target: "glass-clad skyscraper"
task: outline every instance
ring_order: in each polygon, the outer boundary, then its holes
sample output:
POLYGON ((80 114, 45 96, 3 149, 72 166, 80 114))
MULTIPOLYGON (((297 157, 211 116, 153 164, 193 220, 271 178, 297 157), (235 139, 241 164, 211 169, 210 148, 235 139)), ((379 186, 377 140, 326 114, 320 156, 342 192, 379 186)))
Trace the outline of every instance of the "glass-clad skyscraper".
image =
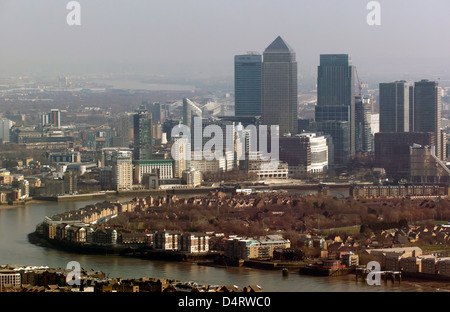
POLYGON ((297 114, 297 68, 296 55, 293 49, 279 36, 267 47, 263 54, 262 73, 262 106, 261 123, 268 126, 275 125, 279 125, 279 132, 280 136, 288 133, 292 134, 296 134, 298 129, 297 114))
POLYGON ((441 159, 443 158, 441 138, 441 89, 438 84, 438 82, 426 80, 422 80, 414 83, 414 132, 433 132, 436 148, 436 156, 441 159))
POLYGON ((410 115, 409 109, 410 105, 410 98, 409 100, 410 93, 409 84, 405 81, 395 81, 397 82, 385 83, 380 83, 379 86, 380 120, 380 132, 406 132, 410 131, 409 127, 410 123, 409 119, 410 115))
POLYGON ((255 117, 261 115, 261 105, 262 71, 262 56, 254 52, 249 52, 248 54, 242 55, 236 55, 234 58, 234 68, 235 78, 234 82, 235 86, 235 116, 250 116, 255 117))
POLYGON ((355 135, 355 85, 354 68, 351 62, 351 58, 346 54, 325 54, 320 56, 320 66, 318 67, 317 90, 317 104, 315 114, 315 119, 317 126, 317 130, 323 132, 332 136, 335 150, 334 154, 336 166, 346 165, 349 159, 355 155, 356 146, 355 135))
POLYGON ((150 112, 144 111, 140 111, 133 116, 134 134, 134 160, 152 160, 152 116, 150 112))

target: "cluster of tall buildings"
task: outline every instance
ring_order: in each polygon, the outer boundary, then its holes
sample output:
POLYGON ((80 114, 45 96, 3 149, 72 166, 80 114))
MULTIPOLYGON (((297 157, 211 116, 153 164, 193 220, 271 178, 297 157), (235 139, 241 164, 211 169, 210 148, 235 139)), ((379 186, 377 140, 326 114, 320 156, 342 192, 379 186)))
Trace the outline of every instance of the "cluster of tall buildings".
MULTIPOLYGON (((321 54, 317 73, 317 102, 314 119, 306 124, 301 123, 297 115, 297 65, 295 52, 281 37, 277 37, 266 49, 262 55, 255 52, 235 56, 235 116, 261 116, 261 125, 279 125, 280 149, 280 160, 288 162, 291 174, 300 172, 308 167, 310 148, 314 136, 300 135, 305 131, 325 139, 328 150, 328 164, 322 168, 346 169, 350 160, 359 154, 375 154, 376 166, 385 168, 389 176, 396 179, 411 178, 411 158, 417 168, 417 155, 434 155, 433 161, 423 156, 423 169, 430 161, 442 168, 442 172, 447 173, 445 166, 447 145, 446 133, 441 128, 441 89, 436 81, 423 80, 412 83, 404 81, 397 81, 379 84, 379 127, 373 127, 374 115, 374 95, 363 95, 357 71, 348 54, 321 54), (429 150, 420 152, 419 146, 429 150)), ((316 160, 324 157, 316 156, 316 160)), ((321 164, 320 159, 316 164, 321 164)))
MULTIPOLYGON (((373 108, 373 99, 369 97, 355 94, 355 68, 352 64, 350 56, 346 54, 325 54, 320 56, 320 63, 318 67, 317 90, 317 103, 315 111, 315 120, 306 127, 308 131, 325 137, 328 143, 329 153, 332 157, 328 157, 330 167, 340 168, 345 167, 350 159, 357 153, 369 153, 373 151, 373 136, 370 125, 373 108)), ((261 115, 261 124, 270 126, 275 125, 279 126, 279 137, 289 137, 295 140, 297 135, 303 132, 299 129, 297 79, 297 64, 295 51, 281 37, 277 37, 265 50, 262 56, 254 52, 235 56, 235 116, 256 116, 261 115)))
POLYGON ((441 127, 441 88, 437 81, 422 80, 413 83, 402 80, 386 83, 380 83, 379 88, 380 118, 380 132, 375 135, 375 157, 376 165, 384 167, 389 175, 397 179, 406 178, 428 182, 441 182, 447 180, 447 168, 444 162, 447 158, 446 147, 446 134, 441 127), (435 168, 440 167, 443 174, 432 175, 427 168, 431 163, 435 168), (424 176, 423 180, 417 176, 424 176), (424 173, 420 174, 420 168, 424 173))

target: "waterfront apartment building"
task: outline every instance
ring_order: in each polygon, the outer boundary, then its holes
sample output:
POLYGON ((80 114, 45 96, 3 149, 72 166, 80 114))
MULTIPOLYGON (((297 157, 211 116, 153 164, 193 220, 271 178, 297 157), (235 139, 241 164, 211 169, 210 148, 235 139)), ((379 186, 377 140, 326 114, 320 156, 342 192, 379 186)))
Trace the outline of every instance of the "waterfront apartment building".
POLYGON ((226 257, 233 259, 259 259, 257 258, 265 259, 272 258, 275 249, 285 249, 290 248, 291 244, 289 239, 285 239, 280 235, 269 235, 261 237, 241 237, 231 238, 226 240, 224 248, 224 253, 226 257))
POLYGON ((179 248, 179 238, 180 240, 181 233, 176 231, 159 231, 153 234, 153 248, 156 250, 177 251, 179 248))
POLYGON ((262 56, 255 52, 250 52, 244 55, 236 55, 234 58, 234 76, 235 98, 235 116, 250 116, 255 117, 261 115, 262 76, 262 56))
POLYGON ((112 182, 113 189, 118 191, 131 190, 133 183, 133 167, 132 158, 133 156, 131 151, 125 150, 118 150, 113 152, 112 158, 112 162, 113 184, 112 182))
POLYGON ((16 271, 12 270, 4 270, 0 271, 0 292, 4 292, 7 288, 12 287, 21 287, 21 274, 16 271))
POLYGON ((390 83, 379 83, 379 95, 380 117, 380 132, 406 132, 411 131, 409 127, 410 123, 409 119, 410 115, 409 109, 410 107, 410 91, 409 84, 405 81, 397 81, 390 83))
POLYGON ((272 125, 279 126, 279 132, 280 136, 288 133, 293 134, 297 134, 298 129, 297 114, 298 101, 297 96, 297 68, 296 55, 293 49, 279 36, 265 49, 263 54, 262 73, 262 111, 261 109, 262 124, 270 127, 272 125))
POLYGON ((350 55, 344 54, 325 54, 320 56, 320 64, 318 68, 317 89, 317 103, 315 113, 315 121, 317 125, 316 131, 323 132, 332 136, 334 147, 334 166, 345 166, 350 158, 354 157, 356 148, 355 141, 355 82, 354 67, 352 64, 350 55))
POLYGON ((134 180, 136 184, 141 184, 143 179, 144 175, 148 174, 153 173, 157 174, 159 180, 166 180, 174 178, 173 171, 173 166, 174 162, 170 159, 162 159, 160 160, 145 160, 135 161, 134 180))
POLYGON ((209 251, 209 236, 204 233, 184 233, 180 235, 179 247, 179 251, 183 252, 192 253, 205 253, 209 251))

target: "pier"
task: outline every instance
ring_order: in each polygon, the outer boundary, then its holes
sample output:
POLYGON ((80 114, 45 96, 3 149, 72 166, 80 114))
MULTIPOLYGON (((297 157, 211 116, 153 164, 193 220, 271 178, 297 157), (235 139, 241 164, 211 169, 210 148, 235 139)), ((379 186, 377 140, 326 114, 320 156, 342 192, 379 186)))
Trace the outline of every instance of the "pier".
POLYGON ((356 271, 356 282, 360 276, 362 280, 366 280, 368 275, 371 274, 369 273, 375 274, 380 276, 380 280, 383 279, 386 284, 388 279, 390 279, 394 284, 397 279, 400 284, 401 282, 401 271, 376 271, 366 268, 357 268, 356 271))

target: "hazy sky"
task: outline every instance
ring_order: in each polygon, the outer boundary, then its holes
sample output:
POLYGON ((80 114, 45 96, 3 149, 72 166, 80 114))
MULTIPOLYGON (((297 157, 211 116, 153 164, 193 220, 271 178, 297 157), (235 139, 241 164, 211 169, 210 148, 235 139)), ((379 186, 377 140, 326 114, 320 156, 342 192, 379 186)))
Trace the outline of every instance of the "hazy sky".
POLYGON ((280 34, 296 51, 299 70, 302 76, 315 76, 321 53, 347 53, 352 55, 353 64, 357 66, 360 77, 375 76, 408 79, 407 72, 413 77, 433 78, 449 76, 450 60, 450 43, 447 33, 450 28, 450 0, 379 0, 381 7, 381 26, 369 26, 365 20, 370 11, 365 7, 370 0, 79 0, 81 7, 81 26, 69 26, 66 21, 68 0, 0 0, 0 71, 2 76, 47 72, 64 75, 100 72, 137 72, 178 76, 221 76, 233 75, 233 55, 253 51, 262 52, 280 34))

